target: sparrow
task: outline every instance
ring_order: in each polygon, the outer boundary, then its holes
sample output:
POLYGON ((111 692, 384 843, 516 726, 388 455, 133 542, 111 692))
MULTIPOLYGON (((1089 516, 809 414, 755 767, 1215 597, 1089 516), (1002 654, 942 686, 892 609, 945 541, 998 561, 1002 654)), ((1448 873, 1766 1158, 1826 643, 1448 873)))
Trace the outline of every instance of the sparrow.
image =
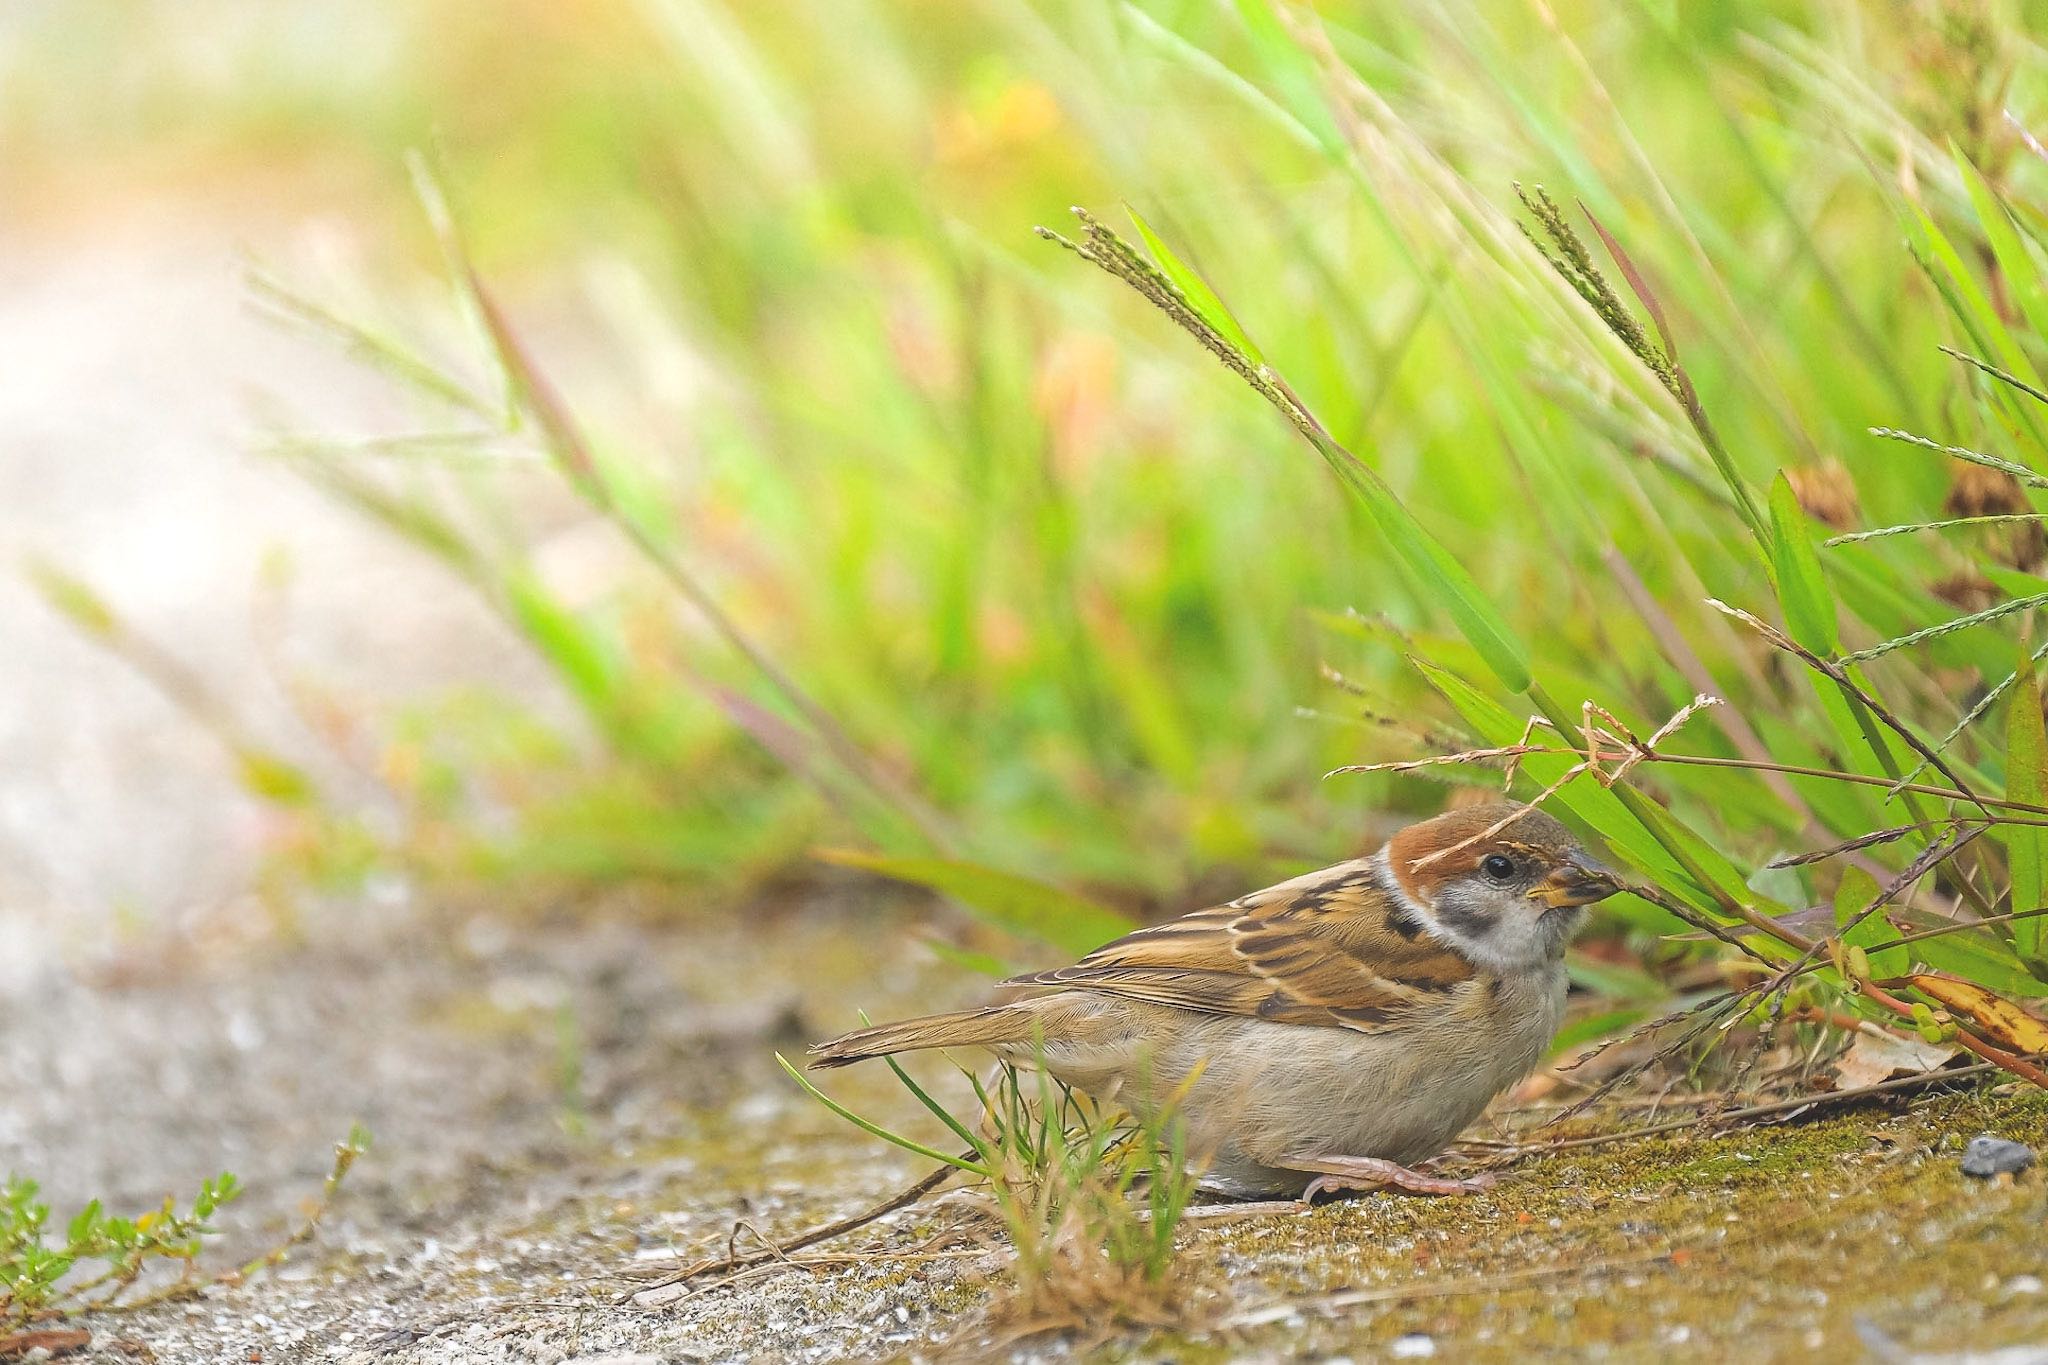
POLYGON ((1013 1064, 1042 1067, 1061 1082, 1145 1117, 1171 1110, 1208 1187, 1243 1197, 1396 1187, 1420 1193, 1470 1193, 1491 1182, 1447 1179, 1414 1168, 1442 1151, 1499 1093, 1533 1071, 1561 1022, 1567 987, 1563 953, 1587 906, 1613 893, 1618 885, 1556 818, 1523 804, 1497 803, 1454 810, 1401 829, 1375 853, 1123 936, 1065 967, 1012 978, 986 1008, 927 1016, 853 1032, 810 1048, 811 1066, 828 1068, 919 1049, 978 1046, 1013 1064))

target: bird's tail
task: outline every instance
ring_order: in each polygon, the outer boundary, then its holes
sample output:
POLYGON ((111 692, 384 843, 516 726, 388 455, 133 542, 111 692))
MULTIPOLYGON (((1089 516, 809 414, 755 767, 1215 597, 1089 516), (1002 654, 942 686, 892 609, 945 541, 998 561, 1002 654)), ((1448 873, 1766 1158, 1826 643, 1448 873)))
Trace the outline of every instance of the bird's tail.
POLYGON ((977 1010, 928 1016, 860 1030, 809 1048, 810 1067, 828 1068, 907 1051, 954 1046, 996 1046, 1030 1041, 1038 1027, 1036 1012, 1022 1005, 1000 1005, 977 1010))

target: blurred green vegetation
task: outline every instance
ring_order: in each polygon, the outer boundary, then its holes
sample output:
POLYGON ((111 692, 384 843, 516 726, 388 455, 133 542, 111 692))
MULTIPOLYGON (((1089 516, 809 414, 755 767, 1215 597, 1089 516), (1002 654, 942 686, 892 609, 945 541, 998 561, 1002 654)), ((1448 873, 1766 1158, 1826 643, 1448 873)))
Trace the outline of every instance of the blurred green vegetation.
MULTIPOLYGON (((1497 769, 1323 777, 1333 767, 1513 741, 1532 714, 1574 727, 1590 699, 1645 737, 1700 691, 1729 703, 1688 719, 1672 751, 1866 778, 1643 763, 1611 794, 1580 778, 1558 803, 1675 902, 1614 906, 1615 924, 1778 913, 1835 897, 1833 862, 1753 873, 1771 858, 1913 821, 1924 827, 1860 853, 1863 875, 1896 874, 1952 833, 1971 802, 1884 793, 1902 775, 2039 804, 2040 775, 2008 764, 2003 699, 1946 743, 1944 778, 1904 738, 1941 741, 2022 656, 2031 607, 1870 655, 1833 680, 1707 604, 1718 598, 1831 660, 2041 591, 2039 525, 2012 520, 1821 547, 1825 534, 1970 515, 2031 515, 2034 484, 1870 432, 1878 426, 2048 469, 2048 411, 2019 388, 2046 376, 2048 164, 2025 130, 2048 130, 2040 37, 2018 3, 1277 3, 841 0, 357 5, 354 23, 277 13, 90 125, 40 126, 52 162, 138 135, 194 158, 332 167, 416 253, 413 274, 261 282, 258 299, 380 366, 418 414, 411 438, 374 444, 281 430, 279 454, 450 566, 535 643, 590 723, 564 736, 501 696, 434 699, 409 716, 364 718, 404 818, 383 854, 434 878, 526 886, 655 879, 741 890, 845 843, 1055 943, 1081 939, 1072 903, 1018 891, 1020 877, 1140 911, 1346 856, 1497 769), (1226 350, 1261 359, 1324 434, 1309 443, 1142 298, 1030 235, 1074 203, 1146 247, 1226 350), (1545 186, 1642 336, 1630 341, 1531 245, 1566 251, 1517 201, 1515 185, 1545 186), (1459 565, 1504 637, 1478 636, 1430 554, 1459 565), (435 242, 413 233, 396 168, 415 147, 435 242), (562 546, 589 532, 619 554, 596 576, 562 546)), ((2024 825, 1973 844, 1899 904, 2011 912, 2039 894, 2039 837, 2024 825)), ((2019 919, 1917 950, 2004 990, 2038 993, 2034 922, 2019 919)), ((329 808, 305 834, 318 866, 365 867, 362 821, 329 808)), ((49 61, 11 85, 15 120, 73 76, 49 61)), ((1524 796, 1568 766, 1569 756, 1525 763, 1524 796)))

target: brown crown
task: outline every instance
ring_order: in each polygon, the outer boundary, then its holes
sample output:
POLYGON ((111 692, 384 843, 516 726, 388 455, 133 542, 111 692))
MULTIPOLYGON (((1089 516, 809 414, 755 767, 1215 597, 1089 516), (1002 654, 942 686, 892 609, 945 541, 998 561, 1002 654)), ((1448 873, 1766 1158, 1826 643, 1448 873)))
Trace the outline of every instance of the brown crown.
POLYGON ((1579 842, 1565 826, 1547 813, 1513 802, 1498 802, 1450 811, 1397 832, 1387 844, 1388 864, 1409 894, 1424 896, 1442 883, 1473 872, 1483 858, 1498 851, 1530 857, 1546 868, 1561 864, 1580 848, 1579 842))

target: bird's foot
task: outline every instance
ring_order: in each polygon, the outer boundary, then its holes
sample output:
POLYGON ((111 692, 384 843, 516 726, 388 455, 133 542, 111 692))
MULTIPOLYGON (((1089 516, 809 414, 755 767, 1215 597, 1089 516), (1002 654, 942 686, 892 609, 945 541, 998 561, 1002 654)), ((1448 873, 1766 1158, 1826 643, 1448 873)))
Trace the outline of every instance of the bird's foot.
POLYGON ((1486 1173, 1465 1180, 1432 1175, 1383 1159, 1364 1157, 1318 1157, 1292 1160, 1287 1163, 1289 1168, 1316 1173, 1316 1177, 1302 1193, 1301 1202, 1309 1205, 1321 1194, 1342 1191, 1367 1191, 1392 1187, 1413 1193, 1445 1196, 1478 1194, 1492 1189, 1497 1182, 1496 1177, 1486 1173))

